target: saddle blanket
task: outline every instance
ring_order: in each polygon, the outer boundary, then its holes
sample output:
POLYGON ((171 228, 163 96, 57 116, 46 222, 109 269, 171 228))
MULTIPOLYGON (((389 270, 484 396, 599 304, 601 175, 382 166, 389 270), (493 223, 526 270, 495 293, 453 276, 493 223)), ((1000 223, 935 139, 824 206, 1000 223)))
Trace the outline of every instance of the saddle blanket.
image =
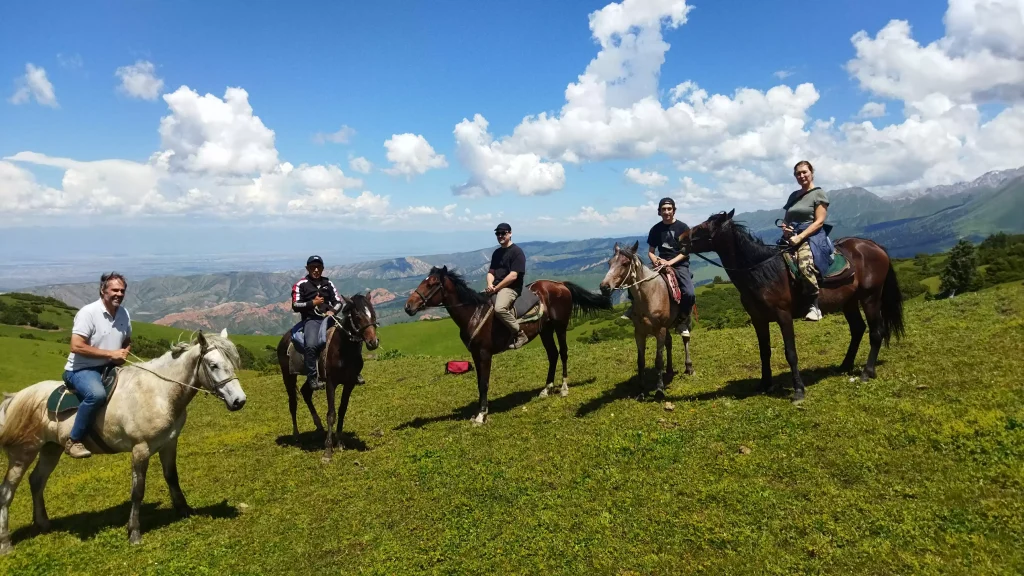
POLYGON ((667 285, 670 295, 675 303, 678 304, 681 302, 681 291, 675 271, 672 267, 666 266, 661 269, 660 272, 667 285))
MULTIPOLYGON (((852 274, 852 268, 848 258, 842 251, 839 246, 836 246, 833 255, 833 260, 827 271, 823 274, 819 271, 823 281, 830 282, 836 282, 844 280, 852 274)), ((794 278, 799 277, 799 270, 795 258, 790 253, 786 252, 784 258, 788 266, 790 274, 794 278)))
MULTIPOLYGON (((47 401, 47 413, 55 415, 77 410, 80 405, 80 400, 75 393, 64 384, 62 384, 52 391, 47 401)), ((103 372, 103 385, 108 399, 116 385, 119 370, 115 369, 103 372)))
MULTIPOLYGON (((306 375, 304 356, 304 351, 301 345, 297 347, 294 339, 290 339, 287 353, 289 374, 302 376, 306 375)), ((321 379, 326 380, 326 365, 328 346, 325 345, 318 357, 318 374, 321 379)), ((329 343, 337 327, 332 325, 327 329, 325 342, 329 343)))
MULTIPOLYGON (((540 297, 528 287, 515 301, 513 307, 513 312, 517 320, 521 323, 529 323, 539 320, 543 314, 540 297)), ((493 308, 496 298, 496 294, 491 296, 491 304, 493 308)))

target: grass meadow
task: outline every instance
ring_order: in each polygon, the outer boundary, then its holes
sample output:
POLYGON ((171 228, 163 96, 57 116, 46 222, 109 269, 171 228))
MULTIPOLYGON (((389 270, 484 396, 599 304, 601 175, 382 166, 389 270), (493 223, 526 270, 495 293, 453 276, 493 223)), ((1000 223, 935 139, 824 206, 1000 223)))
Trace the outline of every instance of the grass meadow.
MULTIPOLYGON (((249 403, 235 414, 210 397, 195 399, 178 449, 181 484, 197 515, 182 520, 172 510, 159 465, 150 466, 139 547, 126 541, 131 468, 126 454, 60 462, 48 485, 47 502, 54 529, 43 535, 31 527, 31 499, 26 480, 20 487, 10 514, 15 552, 0 559, 0 574, 755 574, 1020 574, 1024 568, 1024 406, 1024 289, 1018 283, 944 300, 907 302, 908 337, 881 352, 877 378, 865 384, 834 372, 849 340, 842 316, 797 326, 797 344, 809 396, 799 408, 788 402, 789 376, 777 328, 773 333, 775 378, 787 388, 776 396, 755 393, 760 364, 753 329, 696 330, 692 343, 696 375, 675 377, 666 404, 636 401, 635 348, 630 339, 584 345, 569 337, 570 396, 538 399, 547 365, 540 343, 496 357, 491 382, 491 415, 486 427, 471 427, 476 401, 475 374, 444 375, 443 361, 465 356, 450 320, 382 328, 382 347, 402 350, 405 356, 366 362, 366 384, 355 388, 345 426, 347 449, 325 465, 308 415, 300 405, 300 442, 292 443, 285 391, 278 376, 245 371, 240 375, 249 403)), ((11 392, 38 379, 58 377, 67 344, 26 339, 0 331, 0 389, 11 392)), ((323 414, 323 392, 314 397, 323 414)))

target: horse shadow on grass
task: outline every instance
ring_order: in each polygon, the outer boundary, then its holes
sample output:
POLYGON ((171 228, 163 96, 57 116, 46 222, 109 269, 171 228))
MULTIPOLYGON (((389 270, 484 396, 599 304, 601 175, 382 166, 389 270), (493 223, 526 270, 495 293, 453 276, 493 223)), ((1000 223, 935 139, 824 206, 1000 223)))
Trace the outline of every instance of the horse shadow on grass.
MULTIPOLYGON (((125 528, 128 524, 131 507, 131 501, 126 502, 103 510, 78 513, 63 517, 51 519, 51 527, 48 533, 62 532, 77 536, 82 542, 91 539, 104 530, 110 528, 125 528)), ((158 503, 142 503, 139 516, 144 534, 186 519, 172 508, 160 508, 158 503)), ((201 516, 217 519, 233 519, 241 514, 236 507, 223 500, 216 504, 193 509, 191 517, 201 516)), ((12 544, 40 534, 40 530, 32 524, 18 529, 12 535, 12 544)))
MULTIPOLYGON (((305 452, 319 452, 323 451, 326 437, 326 432, 313 431, 300 432, 299 437, 297 442, 291 434, 281 435, 275 440, 276 444, 281 447, 296 447, 305 452)), ((363 452, 370 450, 368 446, 355 432, 343 432, 339 440, 345 450, 352 450, 363 452)))
POLYGON ((642 399, 645 395, 649 388, 653 390, 653 384, 657 378, 657 372, 655 368, 646 368, 642 379, 643 385, 638 381, 636 375, 618 383, 611 388, 606 390, 599 396, 582 404, 576 411, 576 417, 583 417, 596 411, 611 403, 625 399, 642 399))
MULTIPOLYGON (((394 428, 395 432, 410 428, 420 429, 431 423, 450 421, 469 420, 477 415, 479 407, 478 401, 472 401, 449 413, 431 417, 417 417, 394 428)), ((513 410, 526 404, 538 396, 542 388, 537 389, 516 391, 488 402, 488 417, 513 410)), ((596 376, 570 384, 570 392, 574 388, 596 382, 596 376)), ((557 383, 552 394, 557 397, 559 387, 557 383)))
MULTIPOLYGON (((727 398, 740 400, 759 395, 780 398, 788 397, 792 391, 792 371, 786 371, 773 376, 772 388, 766 391, 760 388, 760 377, 748 378, 729 381, 722 388, 704 393, 686 395, 671 399, 684 402, 695 401, 707 401, 727 398)), ((821 367, 799 370, 806 389, 810 388, 823 379, 830 377, 853 375, 839 370, 837 365, 830 367, 821 367)), ((859 370, 856 374, 859 379, 859 370)))

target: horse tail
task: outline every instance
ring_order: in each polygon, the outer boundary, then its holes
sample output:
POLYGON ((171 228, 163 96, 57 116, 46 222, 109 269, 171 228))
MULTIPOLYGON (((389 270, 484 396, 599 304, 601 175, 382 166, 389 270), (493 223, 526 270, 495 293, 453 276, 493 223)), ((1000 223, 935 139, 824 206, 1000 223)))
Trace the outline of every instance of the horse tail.
POLYGON ((611 310, 613 307, 610 295, 597 294, 589 291, 578 285, 571 282, 562 282, 570 292, 572 311, 574 316, 586 316, 594 314, 600 310, 611 310))
POLYGON ((0 404, 0 447, 7 448, 15 446, 32 445, 38 443, 42 435, 43 423, 39 418, 39 403, 34 401, 37 391, 25 389, 15 394, 4 394, 4 399, 0 404))
POLYGON ((891 337, 899 339, 905 335, 905 331, 902 295, 894 268, 890 262, 881 293, 881 328, 884 343, 888 346, 891 337))

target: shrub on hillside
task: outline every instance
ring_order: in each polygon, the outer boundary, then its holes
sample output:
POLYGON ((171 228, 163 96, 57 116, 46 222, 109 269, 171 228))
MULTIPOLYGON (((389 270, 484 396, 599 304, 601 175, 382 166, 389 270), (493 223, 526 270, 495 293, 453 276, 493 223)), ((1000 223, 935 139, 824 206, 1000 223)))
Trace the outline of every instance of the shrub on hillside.
POLYGON ((381 361, 390 360, 404 357, 405 356, 400 350, 396 349, 388 349, 376 355, 376 360, 381 361))
POLYGON ((39 338, 34 335, 30 333, 21 333, 20 335, 19 333, 19 338, 23 339, 32 340, 40 340, 40 338, 39 338))
POLYGON ((945 266, 940 275, 941 291, 946 294, 954 294, 978 290, 982 287, 983 281, 977 270, 978 260, 974 245, 969 241, 962 239, 951 249, 945 266))

